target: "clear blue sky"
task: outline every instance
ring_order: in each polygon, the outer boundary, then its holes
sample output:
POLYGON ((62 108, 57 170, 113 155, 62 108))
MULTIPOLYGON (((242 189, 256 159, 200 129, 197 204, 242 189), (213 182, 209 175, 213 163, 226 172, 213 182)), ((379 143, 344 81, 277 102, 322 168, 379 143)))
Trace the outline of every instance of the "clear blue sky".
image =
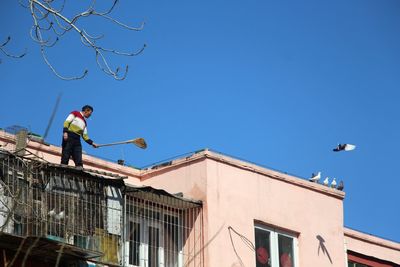
POLYGON ((144 19, 148 22, 143 32, 123 31, 112 25, 85 20, 87 28, 92 34, 105 32, 104 45, 124 50, 136 50, 146 42, 149 46, 141 56, 130 58, 111 58, 110 63, 127 63, 131 67, 126 81, 119 82, 103 74, 96 66, 93 52, 80 46, 78 37, 72 33, 65 37, 50 53, 50 58, 59 71, 65 74, 79 74, 86 66, 89 70, 88 78, 80 81, 65 82, 55 77, 41 59, 38 47, 30 40, 29 31, 32 22, 29 13, 12 0, 3 0, 0 4, 0 40, 12 35, 12 42, 7 48, 12 52, 17 53, 27 48, 28 54, 21 60, 10 59, 1 55, 0 74, 1 99, 0 128, 16 124, 28 127, 35 132, 43 135, 58 93, 64 94, 47 140, 54 144, 60 144, 63 121, 69 112, 87 103, 94 106, 95 111, 89 122, 89 134, 96 143, 103 143, 124 140, 142 136, 149 142, 148 150, 140 150, 132 146, 120 146, 97 149, 84 145, 84 150, 91 154, 113 160, 124 158, 128 164, 140 167, 178 155, 206 147, 300 177, 308 178, 312 172, 322 170, 322 175, 344 180, 346 196, 344 203, 345 226, 400 242, 399 172, 400 130, 399 108, 400 92, 400 2, 396 0, 309 1, 271 1, 267 0, 231 1, 140 1, 122 0, 113 15, 134 26, 144 19), (357 150, 346 153, 333 153, 332 148, 343 142, 357 144, 357 150))

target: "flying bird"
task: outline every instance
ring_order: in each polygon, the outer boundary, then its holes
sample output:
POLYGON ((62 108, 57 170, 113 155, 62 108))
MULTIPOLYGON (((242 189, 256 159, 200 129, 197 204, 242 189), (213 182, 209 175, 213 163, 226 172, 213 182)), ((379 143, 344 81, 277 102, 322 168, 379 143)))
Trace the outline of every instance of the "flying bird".
POLYGON ((318 182, 320 180, 321 176, 321 172, 320 171, 316 173, 312 173, 312 175, 310 179, 309 180, 309 181, 314 182, 318 182))
POLYGON ((337 184, 336 180, 334 177, 331 183, 331 188, 336 188, 337 184))
POLYGON ((333 149, 334 152, 345 151, 350 151, 355 149, 356 147, 355 145, 349 144, 338 144, 336 148, 333 149))
POLYGON ((328 186, 329 182, 329 177, 326 177, 324 181, 323 182, 324 185, 327 186, 328 186))
POLYGON ((337 188, 338 190, 343 191, 344 187, 344 185, 343 181, 340 181, 340 182, 337 188))

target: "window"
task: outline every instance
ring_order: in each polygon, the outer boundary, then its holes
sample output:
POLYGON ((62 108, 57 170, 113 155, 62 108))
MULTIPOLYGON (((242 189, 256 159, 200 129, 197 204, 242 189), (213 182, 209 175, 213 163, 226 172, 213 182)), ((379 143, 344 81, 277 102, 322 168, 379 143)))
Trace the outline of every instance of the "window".
POLYGON ((128 206, 129 212, 129 225, 127 230, 126 259, 129 266, 158 267, 164 266, 173 267, 179 267, 183 266, 182 243, 182 229, 180 216, 178 211, 160 209, 156 207, 148 208, 141 207, 134 205, 128 206))
POLYGON ((164 239, 164 262, 165 266, 177 267, 182 265, 181 253, 177 253, 182 250, 180 242, 181 235, 180 224, 178 217, 171 215, 164 214, 164 219, 163 227, 164 239))
POLYGON ((129 264, 132 265, 139 266, 139 258, 140 238, 140 224, 135 222, 131 221, 129 227, 130 230, 129 235, 129 264))
POLYGON ((296 252, 297 246, 297 240, 294 236, 275 229, 270 228, 259 225, 255 225, 255 245, 256 267, 297 267, 297 256, 296 252))

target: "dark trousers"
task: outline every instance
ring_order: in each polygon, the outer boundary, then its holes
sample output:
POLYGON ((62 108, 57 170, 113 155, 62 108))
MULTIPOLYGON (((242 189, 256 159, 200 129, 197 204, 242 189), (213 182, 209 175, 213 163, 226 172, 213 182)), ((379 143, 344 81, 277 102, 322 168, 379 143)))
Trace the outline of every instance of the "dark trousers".
POLYGON ((71 156, 75 164, 75 166, 83 166, 82 159, 82 147, 80 139, 80 136, 73 133, 68 132, 68 136, 67 140, 62 139, 62 149, 61 164, 63 164, 68 165, 68 163, 71 156))

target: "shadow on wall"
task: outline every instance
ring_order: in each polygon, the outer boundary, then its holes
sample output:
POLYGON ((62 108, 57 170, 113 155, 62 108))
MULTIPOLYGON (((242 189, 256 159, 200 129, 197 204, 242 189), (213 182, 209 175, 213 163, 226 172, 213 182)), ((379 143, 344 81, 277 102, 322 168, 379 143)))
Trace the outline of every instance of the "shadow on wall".
POLYGON ((213 241, 220 233, 224 227, 225 225, 225 221, 220 227, 216 233, 212 236, 210 240, 193 255, 191 259, 187 259, 189 260, 183 265, 185 266, 189 266, 189 265, 195 258, 197 256, 205 250, 205 248, 209 246, 213 241))
POLYGON ((323 254, 327 256, 331 264, 333 264, 333 262, 330 255, 328 250, 325 244, 325 241, 323 237, 319 235, 316 236, 316 237, 319 242, 318 251, 318 257, 320 253, 320 250, 322 250, 323 254))

